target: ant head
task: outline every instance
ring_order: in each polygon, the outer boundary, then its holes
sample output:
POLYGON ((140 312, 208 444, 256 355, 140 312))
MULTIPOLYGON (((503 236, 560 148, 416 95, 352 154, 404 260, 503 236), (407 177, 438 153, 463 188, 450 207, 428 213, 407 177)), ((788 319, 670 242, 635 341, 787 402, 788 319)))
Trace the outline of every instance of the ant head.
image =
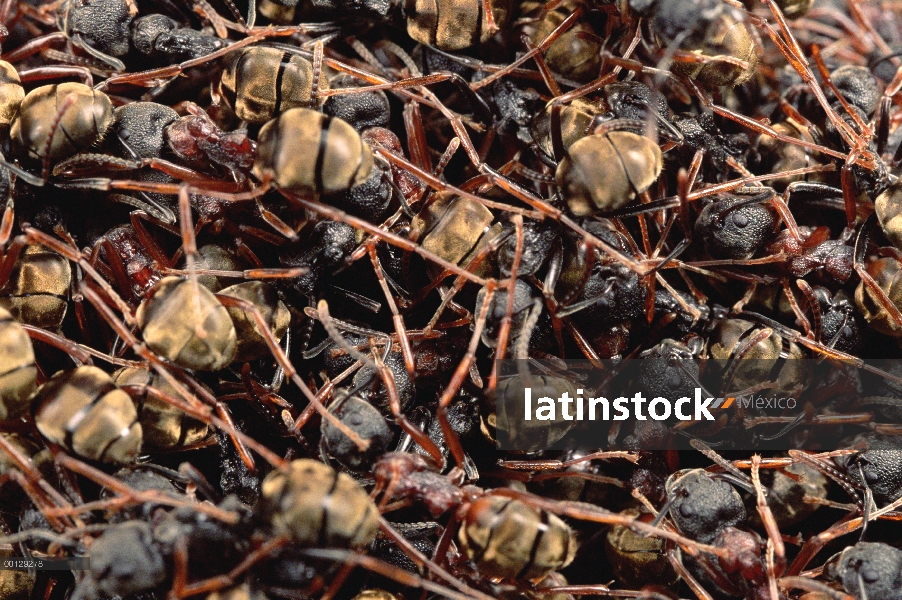
POLYGON ((670 515, 680 530, 687 536, 704 543, 711 542, 723 528, 737 525, 745 520, 746 512, 741 497, 734 487, 724 480, 702 469, 694 469, 687 472, 679 472, 671 476, 665 485, 667 491, 670 515))

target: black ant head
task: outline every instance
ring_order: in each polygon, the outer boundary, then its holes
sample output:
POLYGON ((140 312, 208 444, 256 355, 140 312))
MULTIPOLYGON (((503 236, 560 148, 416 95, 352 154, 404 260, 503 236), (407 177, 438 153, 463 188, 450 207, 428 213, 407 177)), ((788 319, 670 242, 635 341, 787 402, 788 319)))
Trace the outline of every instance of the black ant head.
POLYGON ((883 543, 860 542, 847 548, 827 563, 824 570, 829 578, 840 581, 847 592, 861 598, 872 600, 893 600, 899 598, 899 591, 902 587, 902 550, 883 543))
POLYGON ((855 481, 871 490, 878 506, 886 505, 902 495, 902 438, 897 436, 868 433, 849 440, 842 447, 864 446, 863 451, 857 454, 839 456, 833 460, 855 481))
POLYGON ((702 543, 708 543, 714 539, 723 528, 737 525, 745 520, 746 512, 741 497, 734 487, 725 480, 715 477, 701 469, 693 469, 679 476, 671 476, 666 485, 671 518, 683 534, 702 543))

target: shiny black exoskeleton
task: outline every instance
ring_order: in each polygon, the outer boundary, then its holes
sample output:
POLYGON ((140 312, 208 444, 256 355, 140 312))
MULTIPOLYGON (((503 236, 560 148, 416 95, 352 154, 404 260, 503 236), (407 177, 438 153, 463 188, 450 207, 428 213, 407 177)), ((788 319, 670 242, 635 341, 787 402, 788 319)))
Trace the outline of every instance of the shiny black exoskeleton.
POLYGON ((134 102, 114 109, 114 121, 108 133, 108 143, 111 153, 124 158, 154 158, 162 156, 167 147, 166 128, 180 117, 171 107, 152 102, 134 102))
POLYGON ((177 21, 160 14, 152 14, 136 19, 132 26, 132 41, 135 48, 143 54, 156 58, 172 60, 188 60, 202 57, 225 47, 226 41, 191 28, 181 26, 177 21))
POLYGON ((855 482, 870 489, 878 506, 884 506, 902 496, 902 437, 872 433, 865 433, 844 441, 842 447, 862 448, 860 453, 835 457, 834 462, 855 482))
POLYGON ((742 499, 734 487, 725 480, 714 477, 701 469, 690 471, 679 477, 668 480, 666 486, 670 508, 669 515, 682 533, 700 542, 709 543, 727 527, 733 527, 745 521, 746 513, 742 499))
POLYGON ((648 398, 662 397, 669 398, 691 397, 699 383, 699 363, 695 360, 701 351, 702 339, 697 337, 691 337, 687 343, 670 339, 666 339, 641 353, 635 380, 636 387, 648 398))
POLYGON ((836 561, 829 562, 824 572, 833 579, 840 581, 843 587, 849 594, 870 600, 902 600, 902 550, 884 543, 860 542, 843 550, 836 561))
MULTIPOLYGON (((516 347, 522 336, 530 336, 540 309, 541 305, 531 286, 519 278, 515 285, 508 343, 508 347, 516 347)), ((503 320, 507 313, 508 293, 507 289, 500 289, 495 291, 490 300, 482 340, 488 347, 495 347, 502 325, 503 320)), ((477 297, 475 312, 480 314, 486 297, 486 290, 482 288, 477 297)), ((528 338, 523 342, 528 342, 528 338)))
MULTIPOLYGON (((339 118, 349 123, 359 132, 372 127, 389 127, 391 116, 390 106, 385 92, 380 90, 360 93, 344 94, 330 96, 323 106, 323 112, 328 115, 339 118)), ((359 81, 348 75, 343 74, 333 78, 329 81, 330 88, 335 89, 339 88, 360 87, 359 81)))
MULTIPOLYGON (((536 221, 532 220, 525 220, 523 227, 523 245, 520 261, 517 272, 518 276, 526 276, 535 274, 542 266, 550 255, 559 234, 559 226, 551 220, 536 221)), ((496 253, 496 261, 499 273, 503 277, 510 277, 517 246, 516 234, 512 234, 501 243, 496 253)), ((505 223, 505 230, 513 230, 513 224, 505 223)))
MULTIPOLYGON (((868 68, 855 65, 844 65, 830 73, 830 78, 845 100, 860 109, 869 117, 873 115, 879 104, 881 97, 880 84, 868 68)), ((828 95, 834 97, 831 90, 828 95)))
POLYGON ((703 241, 707 254, 713 259, 748 259, 753 257, 773 235, 777 224, 776 216, 770 207, 760 202, 760 197, 750 198, 729 197, 717 200, 705 206, 695 223, 695 234, 703 241))
POLYGON ((363 451, 329 420, 323 419, 321 427, 321 441, 324 452, 350 470, 366 470, 388 449, 393 437, 392 432, 382 414, 370 404, 357 396, 348 396, 340 397, 330 409, 340 421, 369 443, 369 447, 363 451))
POLYGON ((77 42, 95 49, 104 54, 114 57, 121 57, 127 54, 130 48, 129 41, 130 27, 135 16, 134 5, 122 0, 69 0, 64 19, 64 28, 70 37, 77 42))
MULTIPOLYGON (((643 313, 646 290, 637 274, 621 263, 609 259, 601 251, 593 249, 594 257, 590 257, 574 238, 570 238, 565 241, 564 257, 560 278, 555 289, 555 296, 566 310, 575 314, 574 318, 586 324, 611 325, 632 322, 643 313)), ((630 252, 620 234, 603 222, 589 220, 584 227, 597 237, 617 249, 626 252, 630 252)))
POLYGON ((100 597, 127 596, 155 591, 171 577, 172 561, 178 544, 186 543, 189 557, 215 557, 215 560, 189 560, 189 571, 192 578, 204 578, 223 573, 237 565, 250 549, 250 511, 232 497, 219 504, 222 509, 239 512, 240 524, 230 525, 188 508, 179 508, 170 513, 155 527, 144 521, 131 521, 118 524, 106 530, 91 547, 92 572, 77 585, 72 597, 75 600, 86 600, 100 597))
POLYGON ((604 87, 603 92, 609 111, 615 118, 649 122, 661 122, 669 116, 670 110, 664 96, 652 90, 649 86, 637 81, 625 81, 610 84, 604 87))
POLYGON ((306 242, 295 248, 287 249, 280 256, 281 265, 288 267, 304 267, 310 270, 289 283, 300 294, 307 296, 315 296, 321 281, 340 268, 357 245, 356 231, 348 225, 331 221, 322 221, 314 225, 306 242))
POLYGON ((833 295, 824 287, 816 286, 813 290, 815 298, 819 305, 821 316, 820 338, 825 345, 840 351, 855 354, 861 349, 864 339, 865 323, 848 294, 842 290, 833 295))
POLYGON ((135 4, 126 0, 68 0, 61 21, 61 27, 77 45, 93 56, 109 64, 118 70, 122 70, 124 66, 120 59, 127 56, 132 48, 143 54, 157 58, 179 61, 202 57, 226 46, 226 41, 212 35, 184 26, 170 17, 160 14, 147 14, 137 18, 137 8, 135 4))
POLYGON ((363 182, 345 191, 339 192, 330 196, 329 203, 355 216, 361 217, 371 223, 380 223, 387 216, 395 197, 395 191, 392 184, 392 176, 390 168, 377 162, 373 167, 367 179, 363 182))
POLYGON ((703 164, 708 165, 720 176, 725 176, 728 172, 727 162, 730 157, 743 165, 751 145, 749 138, 745 133, 729 134, 723 133, 717 126, 711 113, 703 113, 690 115, 680 114, 674 115, 673 122, 682 135, 687 158, 691 159, 695 152, 703 149, 705 153, 703 164))

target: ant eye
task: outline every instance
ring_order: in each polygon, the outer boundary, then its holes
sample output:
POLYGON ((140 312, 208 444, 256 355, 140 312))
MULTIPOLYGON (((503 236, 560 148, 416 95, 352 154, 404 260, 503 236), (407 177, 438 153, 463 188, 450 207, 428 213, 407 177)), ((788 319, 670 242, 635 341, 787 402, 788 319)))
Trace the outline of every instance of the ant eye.
POLYGON ((880 482, 880 474, 870 469, 865 469, 864 472, 865 479, 868 484, 876 484, 880 482))
POLYGON ((731 218, 734 225, 740 228, 745 228, 749 224, 749 220, 747 215, 740 211, 737 211, 732 214, 731 218))
POLYGON ((873 583, 879 581, 881 577, 881 573, 879 569, 869 563, 864 565, 859 571, 860 574, 863 580, 868 583, 873 583))

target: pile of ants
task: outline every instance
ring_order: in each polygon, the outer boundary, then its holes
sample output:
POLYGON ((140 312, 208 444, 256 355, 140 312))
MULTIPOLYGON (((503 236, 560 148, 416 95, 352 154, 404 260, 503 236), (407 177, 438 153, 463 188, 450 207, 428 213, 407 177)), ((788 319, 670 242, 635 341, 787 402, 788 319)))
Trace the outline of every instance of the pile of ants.
POLYGON ((553 0, 0 0, 0 600, 332 600, 632 598, 654 600, 902 600, 902 181, 902 6, 888 0, 553 0), (523 393, 526 377, 549 394, 592 394, 596 381, 631 363, 631 384, 667 397, 694 387, 716 397, 791 397, 792 410, 739 403, 710 420, 669 418, 592 424, 529 423, 521 447, 505 446, 504 402, 523 393), (90 569, 36 567, 74 558, 87 559, 90 569))

